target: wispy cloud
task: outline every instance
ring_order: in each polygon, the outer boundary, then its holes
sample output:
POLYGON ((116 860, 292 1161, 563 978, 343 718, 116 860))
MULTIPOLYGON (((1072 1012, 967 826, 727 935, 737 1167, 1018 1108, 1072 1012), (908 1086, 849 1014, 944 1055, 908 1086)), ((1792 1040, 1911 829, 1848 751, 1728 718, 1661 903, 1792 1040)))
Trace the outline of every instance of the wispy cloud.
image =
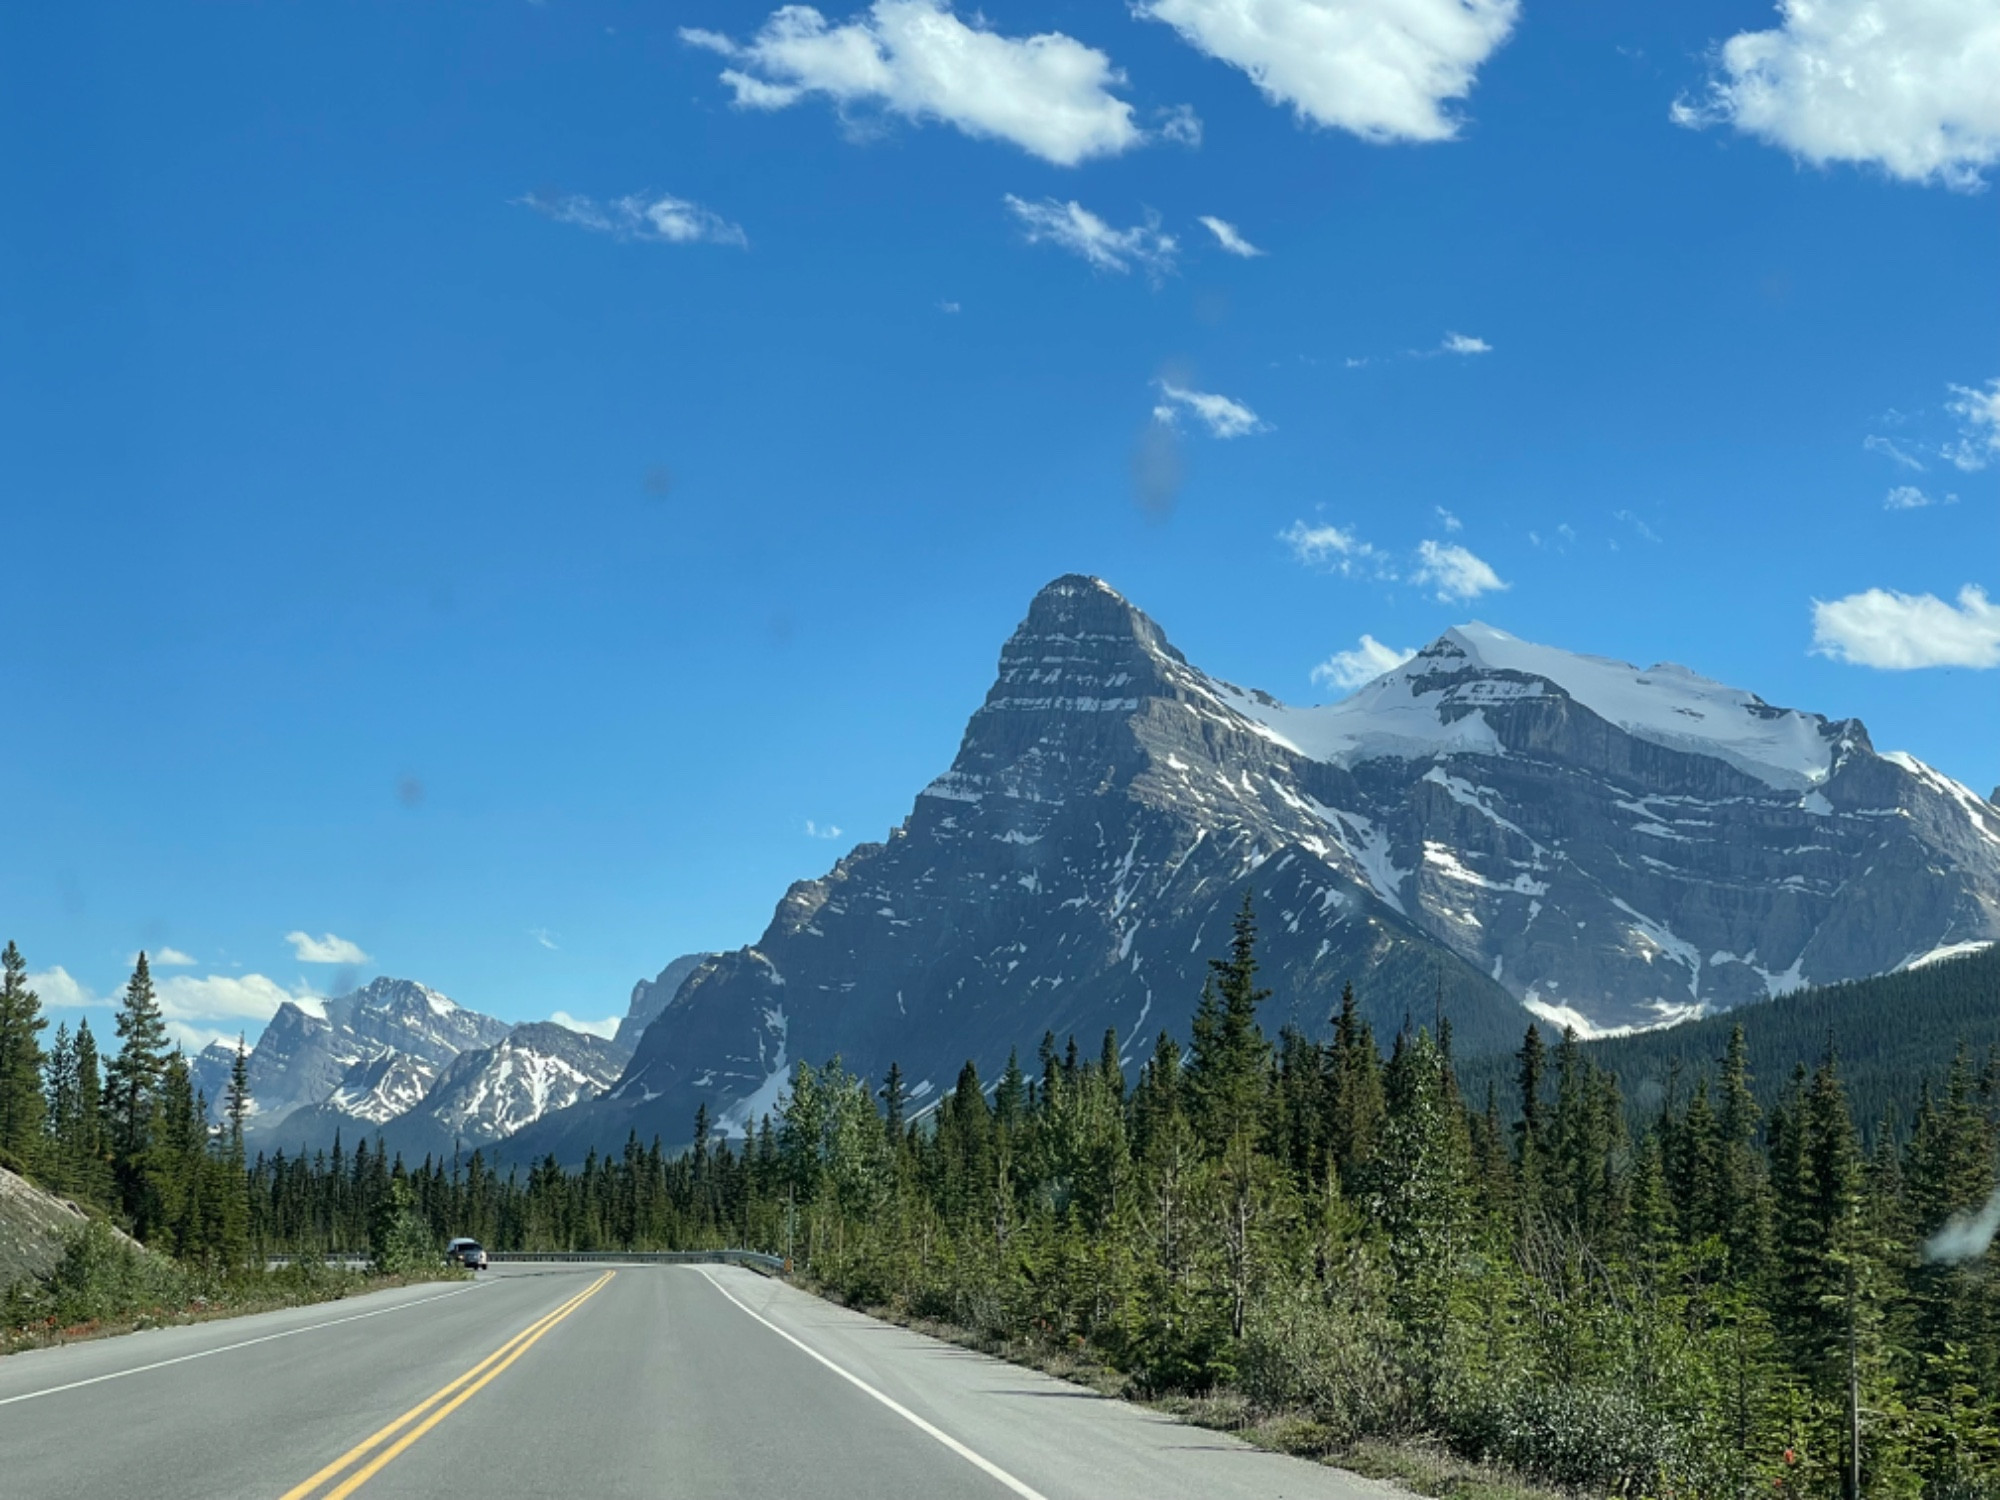
POLYGON ((1266 252, 1249 242, 1234 225, 1217 217, 1204 215, 1199 217, 1199 222, 1207 228, 1215 238, 1222 249, 1233 255, 1245 258, 1262 257, 1266 252))
POLYGON ((1703 95, 1678 99, 1670 112, 1675 122, 1695 129, 1723 123, 1818 165, 1840 162, 1875 165, 1894 178, 1972 191, 1983 185, 1983 171, 2000 158, 2000 93, 1992 82, 2000 73, 2000 9, 1970 0, 1780 0, 1781 27, 1733 35, 1715 53, 1715 70, 1703 95))
POLYGON ((1288 546, 1296 560, 1305 565, 1346 577, 1361 575, 1382 576, 1386 570, 1386 558, 1376 547, 1362 539, 1354 531, 1326 523, 1315 524, 1298 519, 1277 536, 1288 546))
POLYGON ((876 0, 865 13, 836 26, 810 5, 789 4, 774 12, 746 43, 709 30, 682 28, 679 35, 686 44, 712 51, 739 65, 721 72, 740 109, 778 110, 820 94, 842 111, 870 106, 909 120, 942 122, 975 137, 1003 140, 1062 167, 1131 149, 1146 140, 1129 104, 1110 92, 1126 80, 1106 54, 1057 31, 1016 39, 992 31, 976 13, 969 24, 942 0, 876 0))
POLYGON ((1158 112, 1161 123, 1157 132, 1161 139, 1190 147, 1199 147, 1203 138, 1203 124, 1191 105, 1183 104, 1164 108, 1158 112))
POLYGON ((1931 507, 1938 504, 1950 505, 1958 502, 1958 496, 1954 493, 1947 493, 1940 499, 1935 499, 1925 491, 1913 485, 1901 485, 1890 488, 1885 497, 1882 508, 1891 511, 1904 511, 1931 507))
POLYGON ((1439 141, 1455 137, 1459 123, 1445 106, 1470 94, 1478 68, 1509 35, 1519 14, 1518 0, 1261 0, 1137 0, 1136 14, 1171 25, 1193 48, 1243 71, 1271 103, 1290 105, 1302 120, 1352 133, 1370 142, 1439 141))
POLYGON ((1474 355, 1492 352, 1493 346, 1482 338, 1466 335, 1456 332, 1447 332, 1439 346, 1442 352, 1460 355, 1474 355))
POLYGON ((579 1033, 609 1040, 615 1036, 621 1017, 614 1016, 599 1020, 587 1020, 575 1018, 565 1011, 557 1010, 548 1018, 555 1024, 579 1033))
POLYGON ((1463 546, 1426 540, 1418 548, 1419 567, 1412 576, 1413 582, 1434 587, 1441 602, 1466 602, 1485 593, 1509 588, 1491 566, 1463 546))
POLYGON ((624 240, 682 244, 709 243, 748 248, 748 239, 742 227, 697 204, 671 195, 638 193, 601 203, 585 195, 573 194, 550 197, 531 193, 516 201, 555 221, 624 240))
POLYGON ((1888 670, 1910 670, 1934 667, 1992 668, 2000 665, 2000 607, 1990 602, 1983 588, 1969 584, 1960 590, 1956 606, 1929 594, 1913 595, 1875 588, 1832 601, 1813 601, 1814 652, 1848 663, 1888 670))
POLYGON ((1893 439, 1881 435, 1869 434, 1863 441, 1863 449, 1886 457, 1896 464, 1916 472, 1924 472, 1925 464, 1893 439))
POLYGON ((1075 201, 1060 201, 1050 197, 1033 203, 1008 193, 1003 200, 1022 226, 1030 244, 1050 244, 1080 256, 1099 270, 1127 273, 1136 265, 1157 276, 1172 270, 1178 247, 1175 237, 1160 230, 1157 217, 1151 215, 1146 223, 1119 230, 1075 201))
POLYGON ((1952 398, 1946 404, 1947 410, 1959 419, 1961 428, 1958 438, 1944 449, 1944 456, 1960 469, 1969 472, 1981 470, 2000 456, 2000 377, 1996 377, 1983 389, 1951 385, 1952 398))
POLYGON ((1614 518, 1624 524, 1641 539, 1652 544, 1657 544, 1662 540, 1655 530, 1642 519, 1628 509, 1621 509, 1613 513, 1614 518))
POLYGON ((1416 653, 1413 649, 1390 647, 1364 633, 1356 647, 1335 653, 1312 669, 1310 676, 1314 684, 1349 689, 1358 687, 1412 659, 1416 653))
POLYGON ((526 934, 542 947, 551 951, 560 951, 559 946, 552 935, 546 928, 540 927, 526 929, 526 934))
POLYGON ((371 961, 369 955, 353 942, 330 933, 315 938, 303 931, 291 931, 284 938, 293 946, 294 956, 299 962, 317 964, 365 964, 371 961))
POLYGON ((1163 379, 1156 382, 1164 403, 1154 408, 1155 419, 1171 426, 1180 410, 1192 412, 1207 428, 1213 437, 1228 439, 1271 430, 1246 404, 1218 394, 1193 390, 1163 379))
POLYGON ((1450 510, 1442 506, 1436 506, 1435 513, 1446 533, 1456 533, 1462 530, 1463 524, 1460 518, 1450 510))
MULTIPOLYGON (((163 946, 153 949, 145 950, 150 968, 185 967, 197 966, 198 960, 192 956, 171 946, 163 946)), ((136 951, 126 959, 127 965, 136 965, 138 955, 136 951)))
POLYGON ((820 824, 811 819, 806 819, 804 825, 805 836, 818 839, 831 840, 841 838, 843 830, 839 826, 832 824, 820 824))

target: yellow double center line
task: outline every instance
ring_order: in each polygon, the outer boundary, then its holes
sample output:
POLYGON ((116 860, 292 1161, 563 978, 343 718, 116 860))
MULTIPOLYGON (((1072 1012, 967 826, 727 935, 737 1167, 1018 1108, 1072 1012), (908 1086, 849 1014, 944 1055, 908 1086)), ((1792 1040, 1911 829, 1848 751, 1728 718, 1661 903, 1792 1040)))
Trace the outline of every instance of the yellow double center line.
POLYGON ((608 1270, 587 1288, 519 1333, 484 1360, 284 1494, 281 1500, 303 1500, 318 1492, 320 1500, 344 1500, 524 1354, 535 1342, 599 1291, 616 1273, 608 1270), (344 1475, 332 1489, 319 1493, 319 1487, 344 1475), (367 1456, 386 1443, 390 1444, 370 1460, 367 1456))

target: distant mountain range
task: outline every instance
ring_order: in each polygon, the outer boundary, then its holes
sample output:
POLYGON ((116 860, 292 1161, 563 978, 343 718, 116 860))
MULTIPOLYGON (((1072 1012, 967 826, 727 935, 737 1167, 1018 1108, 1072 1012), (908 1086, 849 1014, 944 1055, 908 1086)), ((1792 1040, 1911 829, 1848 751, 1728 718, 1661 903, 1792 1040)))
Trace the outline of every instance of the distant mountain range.
MULTIPOLYGON (((246 1138, 252 1151, 297 1153, 327 1147, 337 1135, 379 1138, 411 1159, 488 1147, 544 1116, 593 1097, 615 1083, 631 1053, 631 1046, 542 1021, 515 1025, 475 1012, 414 981, 383 977, 350 994, 320 1002, 284 1003, 248 1056, 253 1107, 246 1138)), ((195 1078, 219 1119, 235 1050, 216 1042, 194 1059, 195 1078)), ((644 980, 635 990, 634 1011, 650 1016, 660 1007, 644 980)), ((695 956, 668 966, 668 974, 684 973, 700 960, 695 956)))
POLYGON ((773 1105, 794 1062, 836 1055, 871 1077, 898 1061, 920 1104, 949 1088, 968 1057, 988 1079, 1047 1030, 1091 1046, 1111 1026, 1135 1058, 1163 1025, 1184 1037, 1208 957, 1220 952, 1245 891, 1255 894, 1271 1023, 1320 1028, 1349 978, 1380 1034, 1442 1007, 1467 1051, 1514 1043, 1529 1012, 1593 1033, 1652 1027, 1806 986, 1871 975, 2000 938, 2000 808, 1906 754, 1877 754, 1862 724, 1778 707, 1669 663, 1648 668, 1532 645, 1478 623, 1456 628, 1339 704, 1300 709, 1200 672, 1146 616, 1100 580, 1070 575, 1037 594, 950 769, 924 789, 885 843, 858 845, 824 877, 792 886, 757 944, 699 962, 643 1034, 617 1086, 510 1138, 506 1154, 574 1159, 637 1133, 684 1141, 697 1105, 737 1131, 773 1105))
MULTIPOLYGON (((871 1077, 899 1062, 919 1110, 949 1088, 968 1057, 988 1080, 1047 1031, 1094 1049, 1108 1027, 1135 1061, 1163 1026, 1183 1037, 1206 970, 1247 891, 1260 919, 1267 1024, 1320 1030, 1349 979, 1380 1036, 1443 1011, 1465 1055, 1515 1046, 1529 1013, 1597 1035, 1659 1026, 1794 990, 1894 971, 2000 939, 2000 808, 1906 754, 1877 754, 1861 723, 1781 708, 1668 663, 1648 668, 1532 645, 1479 623, 1458 627, 1338 704, 1302 709, 1200 672, 1144 614, 1099 580, 1070 575, 1036 595, 954 760, 883 843, 857 845, 822 878, 793 885, 755 946, 679 958, 636 986, 613 1042, 542 1024, 511 1028, 409 981, 385 979, 321 1007, 285 1005, 250 1056, 257 1144, 294 1150, 364 1130, 414 1155, 479 1145, 514 1161, 618 1148, 629 1132, 684 1143, 698 1106, 736 1133, 774 1106, 794 1063, 832 1057, 871 1077)), ((227 1049, 199 1064, 226 1077, 227 1049)))

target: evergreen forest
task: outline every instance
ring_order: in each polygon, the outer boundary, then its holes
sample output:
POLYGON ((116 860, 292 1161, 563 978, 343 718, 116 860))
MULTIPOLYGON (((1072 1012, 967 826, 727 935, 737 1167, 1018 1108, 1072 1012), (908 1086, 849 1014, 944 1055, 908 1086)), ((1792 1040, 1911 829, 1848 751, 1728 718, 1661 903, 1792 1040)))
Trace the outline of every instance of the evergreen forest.
POLYGON ((1898 978, 1969 995, 1959 1039, 1932 1038, 1930 1076, 1874 1068, 1859 1101, 1841 1028, 1770 1012, 1662 1034, 1627 1055, 1530 1025, 1505 1063, 1455 1059, 1448 1014, 1378 1039, 1347 991, 1322 1038, 1261 1027, 1254 916, 1247 899, 1183 1040, 1161 1033, 1130 1077, 1111 1033, 1093 1057, 1051 1036, 989 1081, 968 1062, 952 1091, 917 1111, 896 1068, 878 1081, 801 1063, 779 1112, 732 1142, 699 1116, 689 1151, 629 1140, 618 1154, 498 1173, 483 1159, 392 1161, 365 1139, 306 1157, 244 1160, 247 1089, 240 1066, 215 1128, 165 1037, 143 958, 121 1002, 110 1059, 83 1025, 47 1044, 18 953, 9 945, 0 1004, 0 1161, 100 1208, 151 1245, 193 1262, 245 1264, 272 1252, 428 1247, 465 1233, 496 1249, 755 1248, 786 1254, 805 1280, 844 1300, 1032 1347, 1089 1352, 1149 1395, 1234 1393, 1257 1411, 1295 1414, 1330 1455, 1367 1438, 1424 1442, 1590 1492, 1661 1496, 1836 1495, 1975 1500, 2000 1492, 2000 1049, 1971 1042, 2000 1010, 2000 969, 1966 962, 1898 978))

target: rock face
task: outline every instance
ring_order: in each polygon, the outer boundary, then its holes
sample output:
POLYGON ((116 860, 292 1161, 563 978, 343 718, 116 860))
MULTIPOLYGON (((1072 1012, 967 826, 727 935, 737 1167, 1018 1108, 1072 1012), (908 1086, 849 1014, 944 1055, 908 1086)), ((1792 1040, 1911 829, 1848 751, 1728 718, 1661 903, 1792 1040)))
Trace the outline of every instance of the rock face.
POLYGON ((822 878, 792 886, 760 941, 697 967, 646 1031, 615 1090, 528 1128, 507 1149, 574 1159, 638 1133, 685 1141, 697 1104, 739 1131, 775 1103, 791 1064, 841 1054, 850 1068, 877 1077, 896 1060, 920 1102, 950 1087, 968 1056, 987 1078, 1048 1029, 1092 1049, 1109 1026, 1131 1059, 1163 1025, 1184 1038, 1208 957, 1220 952, 1245 889, 1254 891, 1262 931, 1267 1025, 1320 1026, 1349 978, 1380 1033, 1442 1005, 1463 1048, 1513 1044, 1529 1008, 1593 1031, 1654 1024, 1796 986, 1890 970, 1943 946, 2000 937, 2000 810, 1908 756, 1876 755, 1861 724, 1776 708, 1673 665, 1645 669, 1533 646, 1479 624, 1459 628, 1338 705, 1299 709, 1212 678, 1190 665, 1151 621, 1099 580, 1071 575, 1037 595, 954 759, 885 843, 859 845, 822 878))
POLYGON ((666 1007, 685 980, 707 960, 720 956, 712 953, 697 953, 682 956, 670 962, 654 980, 639 980, 633 987, 627 1014, 620 1021, 613 1039, 628 1055, 635 1049, 645 1029, 666 1007))

